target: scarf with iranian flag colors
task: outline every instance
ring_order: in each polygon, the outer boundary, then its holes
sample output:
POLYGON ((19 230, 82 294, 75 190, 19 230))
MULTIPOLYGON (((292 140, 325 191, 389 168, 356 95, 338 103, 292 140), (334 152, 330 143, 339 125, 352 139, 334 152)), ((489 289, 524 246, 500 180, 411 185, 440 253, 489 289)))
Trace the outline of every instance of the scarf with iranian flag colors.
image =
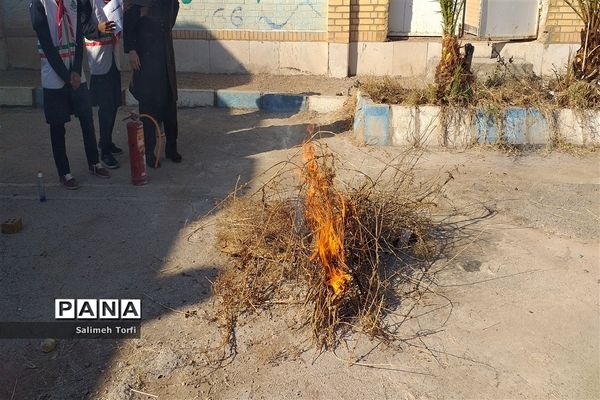
MULTIPOLYGON (((44 8, 52 41, 67 69, 71 69, 74 63, 76 46, 77 12, 78 9, 77 0, 39 0, 44 8)), ((52 68, 38 41, 38 50, 42 63, 42 85, 46 88, 60 88, 65 84, 52 68)))

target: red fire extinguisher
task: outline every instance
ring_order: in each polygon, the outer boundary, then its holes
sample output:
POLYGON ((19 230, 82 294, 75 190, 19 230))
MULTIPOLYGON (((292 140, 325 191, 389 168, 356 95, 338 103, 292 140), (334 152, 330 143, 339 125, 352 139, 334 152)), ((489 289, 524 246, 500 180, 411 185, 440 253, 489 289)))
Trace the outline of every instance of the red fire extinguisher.
POLYGON ((127 123, 127 128, 128 144, 130 160, 132 183, 135 185, 144 185, 147 183, 148 179, 145 160, 145 155, 144 132, 142 122, 138 120, 134 120, 127 123))
POLYGON ((148 180, 145 157, 145 151, 144 132, 143 125, 139 118, 148 118, 153 122, 156 128, 157 143, 155 151, 155 159, 156 161, 155 168, 158 167, 159 159, 162 150, 162 138, 164 137, 157 122, 152 116, 145 114, 140 115, 130 112, 128 117, 123 120, 131 120, 127 125, 128 144, 130 160, 132 183, 139 186, 147 184, 148 180))

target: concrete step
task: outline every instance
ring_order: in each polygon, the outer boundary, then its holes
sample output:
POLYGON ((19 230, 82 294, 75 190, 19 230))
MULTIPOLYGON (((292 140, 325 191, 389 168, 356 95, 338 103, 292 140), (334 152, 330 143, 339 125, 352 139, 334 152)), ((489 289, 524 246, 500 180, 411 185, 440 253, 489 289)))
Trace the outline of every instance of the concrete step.
MULTIPOLYGON (((260 110, 265 112, 286 113, 295 113, 303 111, 310 111, 320 113, 328 113, 340 110, 348 98, 347 96, 311 95, 280 93, 268 93, 257 91, 224 90, 184 89, 178 89, 178 107, 184 108, 207 107, 260 110)), ((43 106, 43 92, 42 88, 24 87, 0 87, 0 106, 43 106)), ((128 90, 123 89, 123 97, 125 106, 134 106, 138 103, 128 90)))
MULTIPOLYGON (((179 100, 177 104, 181 107, 222 107, 256 109, 267 111, 284 112, 307 110, 321 113, 334 111, 342 106, 350 89, 356 82, 356 78, 330 78, 323 76, 286 76, 261 74, 249 75, 206 74, 194 73, 178 73, 179 100)), ((43 91, 40 86, 40 72, 33 70, 9 70, 0 72, 0 106, 43 106, 43 91)), ((130 72, 121 72, 123 90, 126 105, 138 104, 126 90, 130 79, 130 72)))
POLYGON ((515 58, 506 60, 503 66, 497 59, 474 58, 472 62, 472 70, 477 77, 485 77, 489 76, 500 69, 506 68, 507 72, 518 75, 530 75, 534 73, 534 68, 533 64, 524 60, 515 58))
MULTIPOLYGON (((501 65, 496 58, 492 59, 490 58, 474 57, 472 61, 472 70, 477 77, 482 78, 488 77, 495 72, 498 68, 502 68, 501 65)), ((511 63, 507 58, 505 61, 508 72, 520 75, 529 75, 535 72, 533 64, 522 59, 518 58, 513 58, 511 63)), ((428 64, 427 73, 427 79, 432 81, 435 73, 436 68, 441 58, 437 57, 431 59, 428 64)))

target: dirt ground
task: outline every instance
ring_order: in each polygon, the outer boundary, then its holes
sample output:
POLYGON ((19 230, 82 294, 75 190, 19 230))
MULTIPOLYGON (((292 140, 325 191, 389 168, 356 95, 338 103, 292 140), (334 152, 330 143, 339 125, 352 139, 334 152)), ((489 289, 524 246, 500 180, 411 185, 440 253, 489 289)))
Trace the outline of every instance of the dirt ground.
MULTIPOLYGON (((240 182, 248 181, 278 162, 296 156, 308 122, 330 123, 333 117, 302 114, 291 116, 210 109, 189 109, 180 111, 182 165, 165 162, 161 169, 150 172, 150 184, 144 188, 130 185, 127 156, 121 156, 122 166, 107 182, 87 175, 82 145, 75 122, 68 125, 68 148, 73 173, 83 186, 76 192, 63 191, 56 183, 47 129, 41 109, 0 109, 0 220, 22 215, 26 229, 16 235, 0 235, 0 321, 52 320, 55 298, 142 298, 143 327, 141 340, 62 340, 50 354, 40 352, 40 340, 0 340, 0 399, 251 399, 355 399, 445 399, 449 398, 490 399, 595 399, 600 397, 599 338, 600 163, 597 152, 577 157, 561 153, 533 152, 516 156, 487 149, 426 152, 417 167, 418 179, 453 174, 437 213, 440 218, 452 214, 469 228, 451 255, 437 261, 437 296, 426 297, 403 333, 411 339, 391 348, 356 334, 334 352, 317 353, 312 347, 308 331, 287 328, 298 314, 285 306, 241 320, 237 332, 238 356, 219 366, 206 350, 220 343, 222 334, 215 320, 211 284, 227 263, 214 248, 214 218, 205 215, 240 182), (34 180, 38 169, 46 174, 48 202, 39 204, 34 180)), ((370 174, 379 171, 401 149, 357 146, 347 133, 321 138, 347 165, 370 174)), ((124 125, 119 122, 114 141, 125 148, 124 125)))
MULTIPOLYGON (((349 89, 356 83, 356 78, 335 78, 313 75, 275 75, 259 74, 249 75, 182 73, 177 74, 178 85, 179 89, 210 89, 217 90, 224 89, 298 94, 313 95, 347 95, 349 89)), ((35 70, 4 70, 0 76, 0 86, 13 86, 40 87, 40 72, 35 70)), ((123 89, 128 86, 131 73, 122 71, 122 81, 123 89)))

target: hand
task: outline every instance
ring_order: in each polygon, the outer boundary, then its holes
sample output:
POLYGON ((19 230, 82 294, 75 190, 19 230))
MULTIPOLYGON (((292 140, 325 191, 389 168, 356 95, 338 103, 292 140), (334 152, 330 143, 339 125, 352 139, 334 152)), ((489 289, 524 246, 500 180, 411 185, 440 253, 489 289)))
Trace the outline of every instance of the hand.
POLYGON ((71 86, 74 90, 78 90, 81 84, 81 78, 79 74, 75 72, 71 72, 70 80, 70 84, 71 86))
POLYGON ((141 63, 138 55, 136 51, 134 50, 133 50, 129 52, 129 59, 131 67, 133 70, 138 71, 141 69, 141 63))
POLYGON ((116 24, 112 21, 108 21, 106 22, 100 22, 97 27, 99 32, 102 33, 113 33, 116 27, 116 24))

